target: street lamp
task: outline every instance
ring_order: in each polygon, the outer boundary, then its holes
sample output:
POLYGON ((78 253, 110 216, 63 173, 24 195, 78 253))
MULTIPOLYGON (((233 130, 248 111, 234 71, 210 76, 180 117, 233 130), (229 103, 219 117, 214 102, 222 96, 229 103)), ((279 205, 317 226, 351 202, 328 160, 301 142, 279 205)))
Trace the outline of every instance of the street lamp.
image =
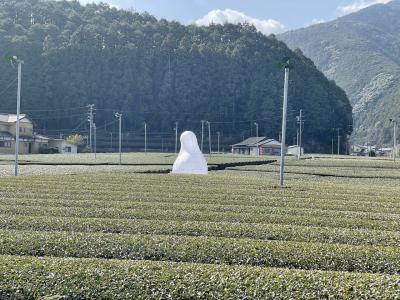
POLYGON ((209 152, 211 156, 212 151, 211 136, 211 122, 207 121, 206 120, 207 127, 208 125, 208 129, 209 145, 209 152))
POLYGON ((284 184, 284 169, 285 149, 286 127, 287 112, 288 92, 289 75, 289 71, 292 67, 289 62, 290 62, 290 58, 286 57, 281 61, 280 66, 284 69, 285 73, 284 84, 284 91, 283 112, 282 123, 281 144, 281 151, 280 172, 280 177, 279 181, 281 186, 285 185, 284 184))
POLYGON ((397 132, 396 134, 397 124, 398 123, 397 121, 393 119, 389 119, 392 124, 393 122, 393 160, 396 161, 397 147, 397 132))
POLYGON ((123 163, 122 162, 122 151, 121 147, 122 141, 122 114, 120 113, 115 113, 115 117, 118 119, 119 123, 119 164, 123 163))
POLYGON ((14 66, 15 63, 18 64, 18 78, 17 99, 17 108, 16 125, 15 146, 15 176, 18 176, 19 172, 18 168, 19 162, 19 143, 20 121, 20 110, 21 92, 21 88, 22 68, 22 64, 24 64, 24 61, 20 60, 17 56, 13 56, 8 58, 12 65, 14 66))

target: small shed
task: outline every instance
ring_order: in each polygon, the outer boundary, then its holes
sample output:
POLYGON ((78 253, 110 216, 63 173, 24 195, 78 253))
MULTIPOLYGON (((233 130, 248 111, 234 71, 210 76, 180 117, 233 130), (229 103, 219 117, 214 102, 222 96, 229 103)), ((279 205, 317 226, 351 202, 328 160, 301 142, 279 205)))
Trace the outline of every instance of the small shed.
POLYGON ((304 153, 304 149, 302 146, 300 149, 300 147, 296 145, 291 145, 293 146, 289 146, 287 150, 287 155, 291 155, 296 156, 300 153, 302 156, 304 153))

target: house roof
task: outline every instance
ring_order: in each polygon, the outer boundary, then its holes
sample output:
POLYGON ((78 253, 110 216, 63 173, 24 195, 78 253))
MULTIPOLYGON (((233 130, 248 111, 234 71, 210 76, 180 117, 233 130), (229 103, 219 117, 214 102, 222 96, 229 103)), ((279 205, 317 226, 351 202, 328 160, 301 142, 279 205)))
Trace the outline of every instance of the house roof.
POLYGON ((260 143, 261 141, 266 140, 266 137, 250 137, 239 143, 232 145, 232 147, 256 147, 256 144, 260 143))
POLYGON ((280 142, 273 139, 269 139, 262 141, 256 144, 255 146, 260 147, 258 146, 272 145, 277 146, 281 146, 281 143, 280 142))
POLYGON ((40 134, 35 134, 34 137, 35 139, 47 141, 50 140, 50 137, 45 136, 40 134))
MULTIPOLYGON (((17 115, 15 114, 10 114, 0 113, 0 122, 9 123, 15 123, 17 120, 17 115)), ((20 122, 31 123, 31 122, 28 117, 24 114, 21 114, 19 120, 20 118, 20 122)))
POLYGON ((268 145, 272 145, 279 146, 282 144, 281 143, 273 139, 268 139, 265 137, 251 137, 239 143, 232 145, 232 147, 258 147, 268 145))
POLYGON ((63 144, 63 143, 69 146, 77 146, 73 144, 67 141, 68 140, 54 138, 50 138, 49 142, 52 143, 59 143, 63 144))
POLYGON ((13 135, 8 132, 2 131, 0 131, 0 139, 5 139, 5 138, 9 139, 13 138, 13 135))

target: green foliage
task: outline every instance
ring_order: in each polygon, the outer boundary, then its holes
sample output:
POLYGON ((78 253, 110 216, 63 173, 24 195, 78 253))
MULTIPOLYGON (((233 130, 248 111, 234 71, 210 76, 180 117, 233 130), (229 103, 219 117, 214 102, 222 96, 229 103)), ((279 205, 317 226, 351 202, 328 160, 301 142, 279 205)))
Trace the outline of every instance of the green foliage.
MULTIPOLYGON (((239 25, 213 25, 209 27, 185 26, 178 23, 159 20, 148 14, 140 14, 111 8, 104 4, 81 6, 75 1, 12 0, 0 3, 0 43, 5 53, 15 53, 24 60, 23 110, 31 115, 41 129, 74 128, 84 120, 85 106, 93 102, 99 109, 96 113, 96 123, 100 126, 114 122, 113 111, 124 111, 124 131, 142 131, 143 121, 147 122, 153 133, 165 133, 167 128, 173 128, 174 121, 179 121, 180 128, 196 131, 200 128, 200 119, 213 122, 213 131, 220 131, 227 146, 250 134, 251 120, 259 120, 261 134, 278 140, 280 129, 283 88, 283 71, 276 66, 285 57, 290 57, 290 62, 294 67, 290 74, 289 111, 294 114, 303 108, 307 116, 307 125, 304 132, 307 149, 320 152, 329 150, 332 110, 338 123, 345 129, 352 121, 351 108, 345 93, 316 69, 312 62, 299 53, 293 52, 272 36, 266 37, 247 24, 239 25), (37 110, 54 110, 51 115, 37 110)), ((6 86, 15 76, 15 71, 5 62, 0 65, 0 73, 4 75, 0 81, 0 89, 6 86)), ((14 111, 14 91, 8 89, 0 108, 4 111, 14 111)), ((294 116, 288 121, 288 140, 296 135, 296 122, 294 116)))
POLYGON ((0 232, 2 243, 0 247, 0 255, 15 255, 93 258, 189 262, 209 264, 249 265, 271 267, 308 269, 397 274, 400 267, 400 250, 396 247, 369 246, 365 245, 361 246, 304 242, 280 241, 261 241, 246 239, 174 236, 105 234, 99 233, 49 232, 19 231, 8 230, 0 232))
POLYGON ((75 135, 72 135, 68 137, 67 137, 66 141, 74 145, 78 146, 82 146, 84 144, 84 140, 82 136, 78 134, 73 134, 75 135))
POLYGON ((240 267, 223 265, 209 265, 167 262, 103 260, 95 259, 71 259, 0 256, 0 299, 35 299, 47 295, 61 295, 68 299, 233 299, 327 299, 331 298, 344 299, 397 299, 399 291, 399 276, 340 272, 330 272, 265 268, 244 266, 240 267))

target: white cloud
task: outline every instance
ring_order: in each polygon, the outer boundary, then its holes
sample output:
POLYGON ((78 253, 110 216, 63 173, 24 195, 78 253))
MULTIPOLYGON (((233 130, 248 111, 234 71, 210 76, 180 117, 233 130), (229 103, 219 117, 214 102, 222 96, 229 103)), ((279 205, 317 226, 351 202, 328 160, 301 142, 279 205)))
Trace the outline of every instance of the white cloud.
POLYGON ((246 23, 254 25, 259 31, 267 35, 273 33, 279 33, 285 31, 285 26, 278 21, 272 19, 264 20, 253 18, 241 12, 229 9, 222 10, 218 9, 217 10, 213 10, 203 17, 195 22, 198 26, 208 25, 212 23, 217 24, 222 24, 231 23, 233 24, 246 23))
POLYGON ((120 7, 119 6, 112 3, 106 0, 77 0, 83 5, 85 5, 91 3, 101 3, 99 2, 107 3, 113 8, 120 9, 120 7))
POLYGON ((372 5, 379 4, 385 4, 390 2, 392 0, 355 0, 354 2, 348 5, 344 6, 340 6, 338 9, 342 15, 353 13, 365 8, 366 8, 372 5))
POLYGON ((327 22, 323 19, 313 19, 311 23, 312 25, 324 23, 327 22))

